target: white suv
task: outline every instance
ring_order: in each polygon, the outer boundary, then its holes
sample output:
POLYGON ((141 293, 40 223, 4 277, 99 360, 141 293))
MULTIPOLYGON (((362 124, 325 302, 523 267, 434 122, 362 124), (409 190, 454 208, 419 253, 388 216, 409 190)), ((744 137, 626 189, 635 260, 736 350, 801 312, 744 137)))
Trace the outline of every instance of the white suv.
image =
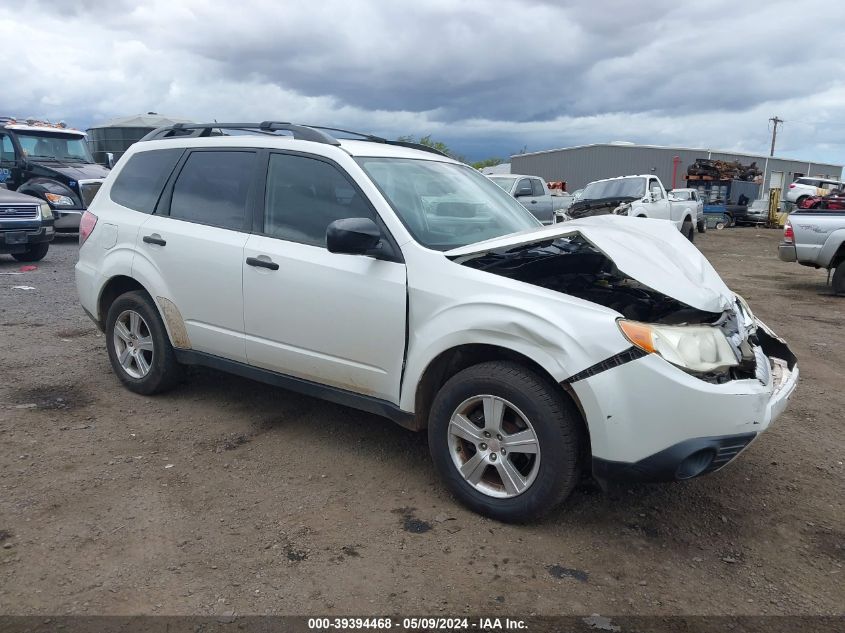
POLYGON ((789 184, 786 190, 786 201, 795 203, 800 206, 801 202, 808 197, 813 196, 822 196, 827 195, 833 191, 845 188, 845 183, 829 179, 818 177, 801 177, 789 184))
POLYGON ((177 384, 183 364, 203 364, 382 415, 416 431, 427 427, 433 462, 449 489, 470 508, 501 520, 523 520, 546 512, 566 497, 585 470, 599 479, 679 480, 714 471, 729 462, 782 412, 799 376, 796 361, 786 345, 752 315, 744 301, 729 290, 702 255, 669 222, 621 217, 599 217, 544 227, 512 197, 476 171, 441 154, 373 137, 338 141, 331 130, 269 123, 189 125, 157 130, 124 154, 82 220, 76 280, 83 308, 105 332, 109 357, 117 377, 133 392, 152 395, 177 384), (234 135, 212 135, 220 127, 241 131, 234 135))

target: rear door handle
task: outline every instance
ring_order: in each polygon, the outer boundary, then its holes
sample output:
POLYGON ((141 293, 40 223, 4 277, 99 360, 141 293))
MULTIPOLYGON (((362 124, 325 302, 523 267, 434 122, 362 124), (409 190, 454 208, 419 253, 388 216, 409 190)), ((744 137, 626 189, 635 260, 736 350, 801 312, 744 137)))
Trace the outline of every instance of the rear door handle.
POLYGON ((258 267, 266 268, 272 270, 279 270, 279 265, 271 260, 267 259, 263 259, 254 257, 249 257, 246 259, 246 263, 251 266, 258 267))
POLYGON ((144 243, 154 244, 160 246, 166 246, 166 240, 162 239, 160 235, 153 233, 155 234, 145 236, 142 238, 144 243))

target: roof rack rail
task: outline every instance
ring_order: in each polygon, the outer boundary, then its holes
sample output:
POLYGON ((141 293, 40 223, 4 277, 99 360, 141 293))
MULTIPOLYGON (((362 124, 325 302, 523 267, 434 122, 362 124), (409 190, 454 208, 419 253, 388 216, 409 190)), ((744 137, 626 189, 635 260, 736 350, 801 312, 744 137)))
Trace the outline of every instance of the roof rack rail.
POLYGON ((291 133, 295 139, 310 141, 333 145, 340 145, 339 141, 330 135, 317 129, 285 122, 265 121, 260 123, 184 123, 179 123, 155 129, 142 138, 141 141, 178 137, 207 137, 212 136, 214 130, 236 130, 258 132, 264 134, 272 134, 278 131, 286 131, 291 133))
POLYGON ((411 148, 436 154, 442 156, 449 157, 448 154, 429 146, 423 144, 406 141, 390 140, 379 136, 342 129, 329 127, 308 125, 306 126, 314 129, 353 135, 359 137, 367 141, 411 148))
POLYGON ((145 141, 178 137, 207 137, 212 136, 214 130, 238 130, 272 135, 279 131, 286 131, 291 133, 295 139, 304 140, 339 146, 340 142, 328 132, 337 132, 354 136, 366 141, 411 148, 447 157, 448 155, 434 148, 422 144, 404 141, 392 140, 369 134, 356 132, 339 128, 296 124, 285 122, 266 121, 259 123, 178 123, 153 130, 140 140, 145 141))

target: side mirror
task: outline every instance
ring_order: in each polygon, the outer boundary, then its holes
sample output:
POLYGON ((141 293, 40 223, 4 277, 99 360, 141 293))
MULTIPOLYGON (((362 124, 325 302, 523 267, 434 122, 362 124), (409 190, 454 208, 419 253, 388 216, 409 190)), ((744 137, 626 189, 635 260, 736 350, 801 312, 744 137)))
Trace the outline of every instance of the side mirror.
POLYGON ((114 164, 115 164, 114 155, 111 151, 106 153, 107 165, 109 169, 113 168, 114 164))
POLYGON ((657 201, 660 197, 660 191, 657 187, 651 189, 651 197, 652 201, 657 201))
POLYGON ((327 226, 326 243, 328 252, 357 255, 363 255, 379 247, 382 237, 381 232, 373 220, 368 218, 347 218, 334 221, 327 226))

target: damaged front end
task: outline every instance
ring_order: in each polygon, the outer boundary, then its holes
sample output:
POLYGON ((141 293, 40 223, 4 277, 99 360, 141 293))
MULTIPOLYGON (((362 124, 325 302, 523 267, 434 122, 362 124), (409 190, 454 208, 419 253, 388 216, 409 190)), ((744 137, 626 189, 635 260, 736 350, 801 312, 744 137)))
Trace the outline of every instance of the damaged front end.
POLYGON ((774 356, 791 369, 796 360, 786 346, 769 331, 761 329, 744 301, 734 294, 717 303, 709 302, 705 307, 719 306, 718 310, 697 308, 655 289, 621 271, 614 261, 580 233, 490 250, 454 259, 463 265, 545 288, 610 308, 622 315, 618 322, 623 335, 631 342, 633 349, 642 354, 657 354, 672 364, 706 382, 721 384, 734 380, 757 379, 763 384, 769 384, 773 368, 768 357, 774 356))
POLYGON ((605 215, 616 215, 627 216, 631 208, 631 203, 638 198, 628 196, 622 197, 618 197, 586 200, 580 200, 572 204, 567 210, 567 214, 570 219, 579 219, 589 217, 605 215))

